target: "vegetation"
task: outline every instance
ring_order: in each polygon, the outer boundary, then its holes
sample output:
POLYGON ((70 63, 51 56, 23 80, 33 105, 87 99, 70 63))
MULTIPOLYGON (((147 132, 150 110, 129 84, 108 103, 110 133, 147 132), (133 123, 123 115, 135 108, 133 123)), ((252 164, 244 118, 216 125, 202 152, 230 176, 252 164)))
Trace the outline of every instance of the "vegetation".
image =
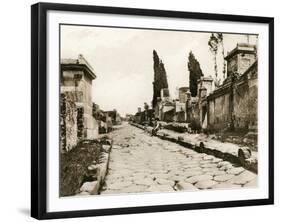
POLYGON ((164 65, 164 63, 160 60, 158 55, 156 51, 154 50, 153 50, 154 72, 153 92, 152 106, 153 108, 156 106, 157 102, 157 97, 160 97, 161 95, 161 89, 168 88, 168 84, 166 71, 164 65))
POLYGON ((197 82, 200 77, 203 76, 203 73, 201 69, 200 64, 197 60, 192 52, 193 51, 190 51, 188 59, 188 63, 189 77, 189 85, 192 98, 193 97, 197 96, 197 82))
POLYGON ((226 68, 226 64, 224 60, 224 49, 223 34, 221 33, 212 33, 208 42, 208 45, 210 50, 213 55, 214 65, 215 76, 215 80, 214 82, 216 87, 218 87, 220 85, 220 81, 218 78, 218 67, 217 60, 218 48, 221 47, 221 49, 223 60, 223 78, 225 78, 226 68))
POLYGON ((88 166, 99 163, 101 156, 104 151, 101 145, 105 143, 106 137, 99 140, 85 140, 81 142, 73 149, 66 153, 60 153, 60 196, 69 196, 74 195, 78 193, 80 188, 84 182, 88 181, 92 181, 96 180, 96 172, 90 171, 88 170, 88 166))

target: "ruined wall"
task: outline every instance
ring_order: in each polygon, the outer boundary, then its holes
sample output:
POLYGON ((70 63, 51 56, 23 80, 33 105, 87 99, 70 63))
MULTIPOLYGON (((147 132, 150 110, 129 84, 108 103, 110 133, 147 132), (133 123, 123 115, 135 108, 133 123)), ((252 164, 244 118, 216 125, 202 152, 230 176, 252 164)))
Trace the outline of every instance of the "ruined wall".
POLYGON ((228 125, 230 121, 229 108, 229 88, 225 88, 222 92, 213 95, 208 98, 208 115, 207 113, 208 119, 208 128, 217 130, 220 129, 225 129, 228 125))
POLYGON ((220 88, 208 97, 208 128, 216 130, 223 130, 227 128, 231 122, 231 112, 232 114, 234 129, 247 130, 257 129, 257 95, 258 90, 257 85, 257 71, 256 67, 253 67, 245 73, 237 80, 233 83, 233 87, 231 89, 231 83, 226 84, 221 88, 220 88), (233 100, 230 98, 232 89, 233 95, 233 100), (233 112, 229 109, 233 106, 233 112))
POLYGON ((69 92, 64 92, 66 93, 61 93, 60 102, 60 148, 61 152, 67 152, 74 148, 76 145, 78 141, 77 134, 77 111, 75 103, 70 99, 74 96, 69 92))
POLYGON ((234 113, 233 111, 234 119, 234 127, 237 129, 247 129, 254 128, 257 124, 257 90, 258 92, 257 83, 257 79, 252 79, 254 80, 244 81, 236 85, 234 89, 234 96, 233 100, 234 106, 234 113))
POLYGON ((83 77, 79 84, 79 88, 82 92, 83 90, 83 98, 84 118, 84 137, 88 139, 94 139, 98 137, 98 124, 97 120, 93 117, 92 110, 92 81, 88 76, 84 75, 83 76, 83 77))
POLYGON ((187 112, 189 116, 187 119, 189 119, 190 126, 192 130, 199 130, 201 129, 200 116, 200 111, 199 104, 197 103, 193 103, 191 104, 190 104, 187 110, 187 112))

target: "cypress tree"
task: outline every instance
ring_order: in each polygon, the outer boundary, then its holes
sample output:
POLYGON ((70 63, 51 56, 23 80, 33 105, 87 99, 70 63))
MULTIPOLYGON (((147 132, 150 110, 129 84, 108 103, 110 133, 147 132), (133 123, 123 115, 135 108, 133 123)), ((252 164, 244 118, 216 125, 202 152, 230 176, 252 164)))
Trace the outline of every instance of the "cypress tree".
POLYGON ((194 97, 197 96, 197 82, 203 74, 201 69, 200 64, 197 60, 192 52, 193 51, 190 51, 188 59, 188 63, 189 77, 189 84, 191 95, 192 96, 194 97))
POLYGON ((153 90, 153 94, 152 105, 153 109, 156 105, 157 103, 157 97, 160 97, 161 95, 161 89, 166 88, 168 88, 168 84, 166 71, 165 70, 164 63, 160 60, 158 55, 156 51, 154 49, 153 51, 153 56, 154 66, 153 64, 154 71, 154 75, 153 90))

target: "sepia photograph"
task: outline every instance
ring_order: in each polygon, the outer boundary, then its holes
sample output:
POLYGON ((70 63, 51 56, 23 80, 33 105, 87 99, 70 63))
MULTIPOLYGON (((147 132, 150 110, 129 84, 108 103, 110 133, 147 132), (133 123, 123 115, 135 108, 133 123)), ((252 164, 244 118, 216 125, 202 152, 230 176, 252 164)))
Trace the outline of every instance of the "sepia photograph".
POLYGON ((59 130, 59 197, 101 195, 122 195, 179 192, 202 192, 202 190, 228 190, 247 189, 259 186, 258 161, 258 67, 259 35, 254 33, 233 33, 187 30, 172 30, 125 27, 60 24, 60 68, 59 81, 60 85, 59 130))

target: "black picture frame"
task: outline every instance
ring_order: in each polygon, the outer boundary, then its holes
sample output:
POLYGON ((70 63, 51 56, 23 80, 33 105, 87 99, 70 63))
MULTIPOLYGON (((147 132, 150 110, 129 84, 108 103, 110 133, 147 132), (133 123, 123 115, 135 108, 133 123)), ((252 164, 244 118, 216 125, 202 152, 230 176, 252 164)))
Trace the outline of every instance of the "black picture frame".
POLYGON ((68 4, 44 3, 38 3, 31 6, 31 105, 31 195, 31 216, 38 219, 68 218, 77 217, 123 214, 188 210, 212 208, 219 208, 243 206, 265 205, 274 203, 274 18, 249 16, 218 14, 172 11, 154 10, 148 9, 124 8, 82 5, 68 4), (269 24, 269 68, 268 72, 269 76, 269 142, 268 146, 269 152, 269 178, 268 182, 269 186, 269 194, 267 199, 261 199, 234 201, 228 201, 205 203, 183 204, 122 208, 106 209, 75 211, 47 212, 47 192, 47 177, 46 173, 47 153, 47 75, 46 71, 47 67, 46 59, 47 47, 46 37, 47 29, 47 14, 48 10, 77 12, 84 13, 101 13, 130 15, 193 19, 210 20, 237 22, 245 22, 265 24, 269 24))

